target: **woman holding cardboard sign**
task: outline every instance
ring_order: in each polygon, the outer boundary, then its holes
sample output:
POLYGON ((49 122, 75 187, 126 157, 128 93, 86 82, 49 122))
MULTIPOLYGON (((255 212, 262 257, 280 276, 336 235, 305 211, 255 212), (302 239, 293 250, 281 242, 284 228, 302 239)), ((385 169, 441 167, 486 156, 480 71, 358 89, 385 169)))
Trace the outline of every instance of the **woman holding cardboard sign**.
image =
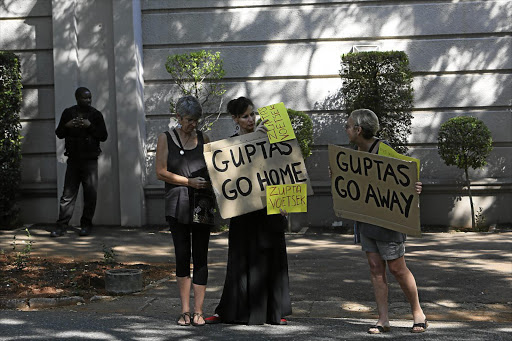
MULTIPOLYGON (((411 306, 414 322, 411 332, 418 333, 424 332, 428 326, 427 320, 420 305, 415 278, 407 267, 404 258, 405 251, 404 242, 406 238, 405 234, 378 226, 357 221, 356 241, 359 232, 362 248, 366 253, 370 269, 371 277, 379 315, 378 322, 367 331, 371 334, 377 334, 390 331, 390 324, 388 314, 388 291, 386 275, 386 265, 399 283, 411 306)), ((356 145, 358 150, 373 153, 378 153, 380 143, 385 143, 374 136, 379 129, 379 122, 375 113, 368 109, 360 109, 352 112, 349 117, 345 126, 349 140, 356 145)), ((422 182, 416 182, 416 190, 419 195, 422 189, 422 182)))
POLYGON ((179 127, 161 134, 158 138, 156 157, 156 170, 157 178, 165 182, 165 214, 171 230, 175 252, 177 282, 180 294, 182 312, 177 321, 177 325, 186 326, 191 325, 202 327, 205 323, 202 310, 208 276, 207 257, 210 232, 209 225, 213 223, 211 209, 214 203, 214 197, 208 193, 209 182, 203 154, 203 144, 209 142, 209 137, 196 129, 198 122, 202 115, 202 107, 196 98, 192 96, 186 96, 179 99, 176 105, 177 118, 179 123, 179 127), (194 313, 190 313, 190 297, 191 283, 194 291, 194 313), (190 261, 191 255, 193 260, 193 280, 190 276, 190 261))
MULTIPOLYGON (((267 215, 266 208, 231 218, 229 233, 229 242, 227 271, 222 296, 213 316, 206 318, 206 323, 221 323, 268 324, 283 325, 288 323, 284 317, 291 314, 287 258, 284 231, 286 227, 286 212, 282 211, 282 215, 267 215)), ((258 131, 266 133, 266 127, 262 124, 256 127, 254 108, 252 101, 244 97, 240 97, 229 102, 227 108, 237 126, 237 136, 258 131)))

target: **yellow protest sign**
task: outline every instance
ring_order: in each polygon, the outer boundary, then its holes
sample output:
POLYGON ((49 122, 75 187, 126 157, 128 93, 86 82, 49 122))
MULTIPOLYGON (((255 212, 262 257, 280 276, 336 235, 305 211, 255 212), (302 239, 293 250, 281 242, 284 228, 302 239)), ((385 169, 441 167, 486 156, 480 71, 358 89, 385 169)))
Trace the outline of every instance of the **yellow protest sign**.
POLYGON ((289 213, 296 212, 307 212, 307 184, 290 184, 288 185, 271 185, 266 187, 267 209, 267 215, 275 214, 279 214, 281 209, 285 210, 289 213))
POLYGON ((262 120, 269 120, 264 124, 268 129, 267 135, 271 144, 284 141, 291 140, 296 138, 294 132, 288 113, 283 102, 275 104, 269 105, 258 109, 258 112, 262 120))
POLYGON ((406 161, 411 161, 416 162, 417 166, 417 172, 418 178, 419 180, 420 174, 420 160, 415 158, 406 156, 398 153, 393 148, 389 146, 384 143, 380 143, 379 145, 379 149, 378 154, 383 156, 390 157, 406 161))

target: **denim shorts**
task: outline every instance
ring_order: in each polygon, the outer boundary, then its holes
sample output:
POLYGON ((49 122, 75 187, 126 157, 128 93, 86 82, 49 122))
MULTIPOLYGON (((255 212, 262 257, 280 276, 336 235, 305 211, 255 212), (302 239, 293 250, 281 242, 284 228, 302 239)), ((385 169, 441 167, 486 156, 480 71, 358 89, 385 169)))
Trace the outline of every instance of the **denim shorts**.
POLYGON ((405 255, 405 247, 404 242, 397 242, 379 241, 365 236, 361 233, 361 242, 362 250, 368 252, 378 253, 383 260, 392 260, 397 259, 405 255))

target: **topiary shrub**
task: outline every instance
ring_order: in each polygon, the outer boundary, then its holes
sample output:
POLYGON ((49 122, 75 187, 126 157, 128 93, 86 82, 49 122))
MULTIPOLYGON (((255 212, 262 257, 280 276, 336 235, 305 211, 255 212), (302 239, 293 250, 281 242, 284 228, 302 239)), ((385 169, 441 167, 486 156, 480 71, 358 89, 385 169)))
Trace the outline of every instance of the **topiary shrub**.
POLYGON ((17 223, 19 210, 16 204, 16 199, 20 184, 21 174, 21 128, 19 112, 21 107, 22 97, 21 71, 18 57, 13 53, 0 51, 0 227, 8 227, 13 226, 17 223))
POLYGON ((311 118, 306 114, 300 111, 296 111, 292 109, 287 109, 288 114, 297 139, 300 147, 303 158, 305 159, 312 154, 311 149, 313 141, 313 127, 311 118))
POLYGON ((475 229, 475 216, 468 171, 470 167, 474 169, 481 168, 487 164, 486 158, 487 158, 492 149, 492 139, 490 131, 482 121, 474 117, 463 116, 453 118, 442 124, 438 136, 438 151, 447 166, 454 165, 464 170, 466 179, 471 208, 472 228, 475 229))
MULTIPOLYGON (((224 85, 219 82, 226 75, 223 66, 223 61, 220 56, 220 52, 202 51, 179 54, 169 55, 165 66, 167 71, 171 76, 173 82, 179 87, 181 94, 179 97, 190 95, 194 96, 198 99, 206 113, 212 113, 217 112, 219 117, 222 96, 225 92, 224 85)), ((175 114, 175 107, 176 101, 180 98, 175 98, 170 101, 170 112, 175 114)), ((206 130, 210 129, 213 123, 209 122, 201 129, 206 130)), ((208 117, 204 120, 208 121, 208 117)))
POLYGON ((412 74, 409 68, 409 61, 406 53, 402 51, 390 51, 388 52, 359 52, 342 55, 340 75, 342 79, 342 91, 344 107, 348 115, 355 109, 367 108, 375 112, 379 119, 381 128, 378 136, 389 141, 393 148, 401 154, 407 153, 407 139, 411 132, 411 126, 413 101, 412 74))

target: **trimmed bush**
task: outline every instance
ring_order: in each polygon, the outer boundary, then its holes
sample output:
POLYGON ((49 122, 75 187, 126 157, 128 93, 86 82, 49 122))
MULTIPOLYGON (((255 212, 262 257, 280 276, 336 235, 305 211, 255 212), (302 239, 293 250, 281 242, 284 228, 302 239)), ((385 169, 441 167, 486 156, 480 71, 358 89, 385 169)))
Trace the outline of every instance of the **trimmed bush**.
POLYGON ((471 208, 472 228, 475 229, 475 216, 468 171, 470 167, 474 169, 481 168, 487 164, 486 160, 492 149, 492 139, 490 131, 482 121, 476 118, 467 116, 459 116, 451 119, 441 125, 438 137, 438 151, 447 166, 454 165, 464 170, 466 179, 471 208))
POLYGON ((16 199, 20 184, 21 174, 21 128, 19 112, 21 107, 22 97, 21 71, 18 57, 13 53, 0 51, 0 227, 9 227, 15 225, 18 219, 18 209, 16 203, 16 199))
POLYGON ((413 101, 412 74, 409 68, 409 61, 406 53, 402 51, 391 51, 387 52, 359 52, 342 55, 340 75, 342 79, 342 91, 344 107, 348 115, 355 109, 367 108, 375 112, 379 119, 381 128, 378 136, 389 141, 392 147, 398 152, 404 155, 407 151, 407 139, 411 132, 411 126, 413 101))

